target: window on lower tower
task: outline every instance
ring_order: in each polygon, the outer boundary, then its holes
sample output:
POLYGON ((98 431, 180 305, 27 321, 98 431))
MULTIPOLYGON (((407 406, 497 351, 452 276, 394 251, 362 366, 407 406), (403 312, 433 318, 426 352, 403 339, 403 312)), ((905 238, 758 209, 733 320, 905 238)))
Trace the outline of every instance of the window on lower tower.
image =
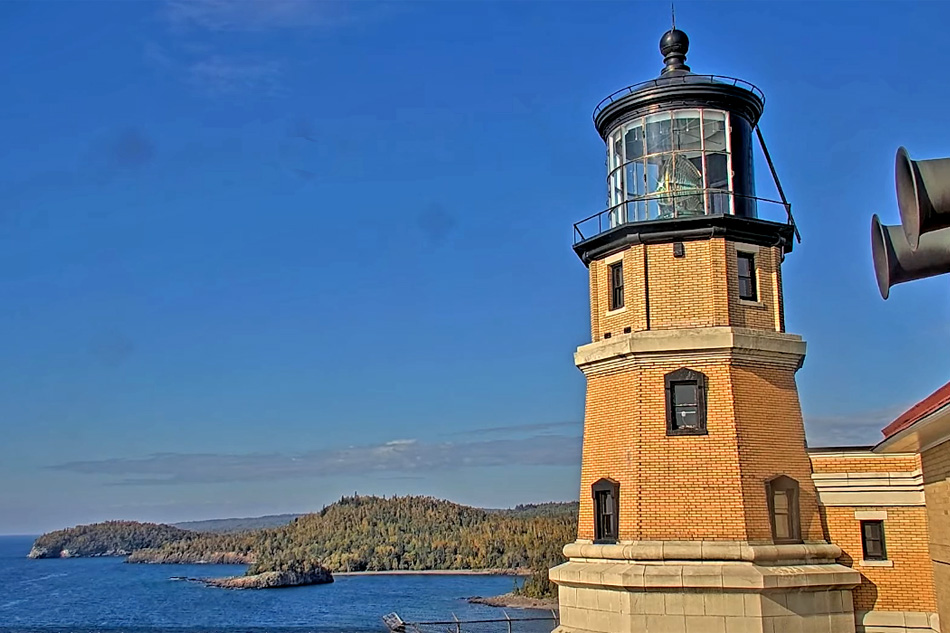
POLYGON ((862 543, 864 560, 876 560, 880 561, 887 560, 886 551, 883 520, 866 520, 861 522, 862 543))
POLYGON ((594 531, 595 541, 602 542, 615 542, 618 537, 619 518, 618 514, 619 506, 619 483, 610 479, 604 478, 599 480, 592 485, 592 493, 594 505, 594 516, 595 522, 594 531))
POLYGON ((782 475, 767 482, 766 487, 773 540, 777 544, 801 543, 801 536, 799 510, 799 485, 797 481, 789 477, 782 475))
POLYGON ((667 425, 667 435, 702 435, 707 433, 706 422, 706 376, 700 372, 684 368, 670 373, 665 376, 667 425))
POLYGON ((624 307, 624 293, 623 270, 622 261, 609 265, 610 301, 609 310, 616 310, 624 307))

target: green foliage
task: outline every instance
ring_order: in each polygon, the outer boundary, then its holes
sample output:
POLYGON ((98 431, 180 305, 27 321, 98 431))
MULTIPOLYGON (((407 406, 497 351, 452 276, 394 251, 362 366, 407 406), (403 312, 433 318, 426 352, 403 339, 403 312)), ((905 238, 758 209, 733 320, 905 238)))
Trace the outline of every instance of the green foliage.
POLYGON ((45 534, 38 538, 34 543, 35 550, 44 550, 43 557, 58 557, 66 549, 71 556, 100 556, 123 555, 139 549, 160 546, 167 543, 187 538, 191 533, 168 525, 125 521, 111 521, 102 523, 78 526, 45 534))
POLYGON ((533 516, 507 512, 491 512, 428 497, 382 497, 348 496, 316 513, 302 516, 285 526, 237 534, 201 534, 151 550, 136 553, 130 561, 190 562, 209 559, 224 552, 244 555, 260 564, 279 565, 282 561, 301 560, 319 561, 333 572, 364 571, 451 569, 546 569, 562 561, 561 550, 564 544, 575 539, 576 515, 568 513, 557 516, 533 516))
POLYGON ((72 550, 88 540, 99 544, 95 551, 117 550, 132 551, 129 562, 189 563, 194 562, 251 563, 248 572, 313 570, 321 565, 334 572, 357 571, 483 569, 525 569, 538 570, 519 591, 539 593, 554 591, 547 581, 547 569, 562 562, 561 548, 576 537, 576 504, 542 504, 501 511, 487 511, 428 497, 413 496, 388 498, 357 496, 345 497, 317 513, 301 516, 282 526, 242 532, 220 533, 198 533, 155 524, 106 523, 54 533, 38 539, 54 541, 54 535, 68 533, 68 537, 57 537, 72 550), (119 530, 118 526, 146 526, 141 535, 130 527, 119 530), (121 539, 113 538, 117 534, 127 535, 121 539))
POLYGON ((523 584, 519 588, 517 585, 512 593, 516 595, 540 599, 557 598, 557 586, 549 580, 548 573, 548 568, 535 570, 530 577, 526 578, 523 584))

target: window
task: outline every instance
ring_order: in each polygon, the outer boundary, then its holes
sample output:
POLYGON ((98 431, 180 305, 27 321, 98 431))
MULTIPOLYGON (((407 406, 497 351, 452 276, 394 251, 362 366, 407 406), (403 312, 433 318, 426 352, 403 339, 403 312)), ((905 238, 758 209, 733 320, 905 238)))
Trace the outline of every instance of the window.
POLYGON ((618 262, 613 264, 609 265, 610 291, 610 310, 616 310, 624 307, 624 296, 623 271, 622 262, 618 262))
POLYGON ((681 109, 650 114, 633 120, 617 129, 608 140, 608 187, 611 210, 609 226, 613 227, 623 223, 711 214, 733 214, 730 142, 728 138, 731 123, 727 112, 708 109, 681 109))
POLYGON ((753 253, 743 252, 739 251, 737 255, 738 281, 739 289, 739 298, 743 300, 753 301, 757 301, 756 277, 755 272, 755 257, 753 253))
POLYGON ((799 491, 798 481, 783 475, 766 482, 766 488, 772 531, 773 540, 776 544, 801 543, 798 495, 799 491))
POLYGON ((698 371, 683 368, 670 373, 665 376, 667 420, 667 435, 702 435, 707 433, 706 426, 706 376, 698 371))
POLYGON ((595 540, 603 542, 616 542, 618 534, 619 483, 604 477, 593 484, 592 489, 595 519, 595 540))
POLYGON ((863 554, 865 560, 887 560, 884 533, 883 520, 866 520, 860 522, 861 527, 863 554))

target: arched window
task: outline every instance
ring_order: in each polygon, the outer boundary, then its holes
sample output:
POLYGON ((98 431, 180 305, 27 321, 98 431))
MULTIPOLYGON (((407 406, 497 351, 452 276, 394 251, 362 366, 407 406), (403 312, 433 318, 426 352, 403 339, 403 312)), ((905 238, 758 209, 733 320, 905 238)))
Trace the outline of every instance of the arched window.
POLYGON ((707 379, 705 375, 700 372, 686 368, 682 368, 665 375, 667 435, 707 435, 706 420, 706 391, 707 379))
POLYGON ((616 542, 619 530, 619 483, 609 478, 603 478, 592 484, 592 493, 594 505, 594 512, 595 524, 594 528, 595 542, 616 542))
POLYGON ((777 544, 802 543, 800 526, 799 505, 799 485, 797 481, 785 475, 781 475, 772 479, 766 483, 766 488, 773 540, 777 544))

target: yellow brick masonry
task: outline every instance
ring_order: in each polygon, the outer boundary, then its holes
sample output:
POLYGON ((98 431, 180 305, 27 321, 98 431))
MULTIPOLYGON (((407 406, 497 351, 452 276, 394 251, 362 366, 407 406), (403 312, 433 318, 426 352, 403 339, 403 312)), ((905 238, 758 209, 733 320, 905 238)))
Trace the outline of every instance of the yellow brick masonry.
MULTIPOLYGON (((821 508, 827 539, 842 548, 843 554, 838 562, 854 568, 862 574, 862 582, 853 592, 854 606, 857 611, 904 611, 933 613, 937 611, 937 593, 941 588, 930 572, 930 557, 928 549, 928 534, 935 527, 932 522, 928 529, 927 513, 929 509, 922 506, 845 506, 821 508), (893 567, 861 566, 863 555, 859 518, 854 513, 868 511, 887 512, 884 525, 887 556, 893 567)), ((911 472, 919 470, 923 462, 918 454, 882 455, 867 453, 844 454, 815 452, 810 454, 813 471, 820 474, 841 473, 866 473, 911 472)))
POLYGON ((863 507, 828 507, 823 509, 829 540, 843 549, 843 555, 839 560, 842 564, 852 567, 862 574, 862 582, 853 592, 855 611, 907 611, 932 613, 937 611, 933 576, 930 572, 930 559, 927 546, 928 534, 925 507, 863 507), (875 511, 886 510, 885 533, 887 556, 894 567, 873 567, 860 565, 863 554, 859 519, 855 519, 855 511, 875 511))
POLYGON ((610 311, 608 269, 614 258, 608 257, 590 263, 591 324, 593 341, 601 340, 607 332, 615 336, 622 334, 627 327, 633 332, 651 329, 668 329, 681 327, 732 326, 784 331, 784 320, 780 269, 782 253, 779 247, 756 249, 757 287, 759 298, 758 304, 739 301, 736 256, 736 245, 721 238, 684 243, 685 257, 673 257, 673 244, 637 245, 626 248, 622 253, 625 303, 623 310, 610 311))
POLYGON ((682 359, 644 362, 589 377, 581 479, 581 506, 578 538, 592 539, 593 519, 590 485, 603 476, 620 481, 620 511, 619 536, 621 540, 735 540, 770 543, 771 535, 764 482, 778 474, 787 474, 800 482, 803 535, 806 540, 821 540, 823 536, 804 438, 792 369, 726 358, 700 360, 684 364, 708 376, 707 436, 666 436, 664 374, 684 366, 682 359))
MULTIPOLYGON (((722 357, 712 358, 698 352, 694 361, 659 357, 646 361, 639 359, 588 376, 578 538, 593 539, 592 483, 604 476, 620 481, 619 535, 621 540, 715 540, 772 541, 764 482, 781 473, 800 481, 803 536, 806 540, 822 540, 823 534, 805 443, 798 395, 794 379, 795 368, 764 360, 760 362, 722 357), (667 436, 664 375, 683 366, 703 372, 707 377, 707 436, 667 436)), ((623 310, 609 312, 608 265, 618 260, 617 254, 590 263, 592 339, 598 342, 609 332, 613 338, 641 330, 730 325, 777 331, 784 331, 780 270, 782 250, 755 246, 759 305, 739 301, 735 244, 722 238, 685 242, 685 257, 673 257, 673 244, 635 245, 622 251, 625 303, 623 310)))

